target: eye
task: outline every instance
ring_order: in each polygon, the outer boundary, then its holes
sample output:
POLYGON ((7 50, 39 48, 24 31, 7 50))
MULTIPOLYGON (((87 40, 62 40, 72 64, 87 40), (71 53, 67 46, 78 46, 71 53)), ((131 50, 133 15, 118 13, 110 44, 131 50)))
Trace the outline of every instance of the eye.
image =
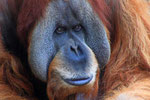
POLYGON ((82 26, 81 25, 77 25, 75 26, 74 26, 73 30, 77 32, 80 32, 78 31, 82 30, 82 26))
POLYGON ((54 31, 58 34, 61 34, 65 32, 67 30, 63 27, 59 27, 54 31))

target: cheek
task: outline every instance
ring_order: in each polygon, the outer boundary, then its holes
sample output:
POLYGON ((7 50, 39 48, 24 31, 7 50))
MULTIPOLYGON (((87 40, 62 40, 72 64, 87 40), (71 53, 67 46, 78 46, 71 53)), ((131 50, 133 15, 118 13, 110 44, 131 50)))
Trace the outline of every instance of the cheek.
MULTIPOLYGON (((99 64, 100 69, 101 68, 105 66, 107 64, 110 57, 110 51, 111 53, 110 45, 107 35, 106 31, 104 30, 106 29, 100 28, 101 30, 99 31, 93 30, 93 33, 95 33, 95 35, 93 34, 88 35, 87 40, 89 41, 86 41, 87 43, 92 49, 95 54, 99 64)), ((90 32, 92 32, 91 29, 90 32)))
POLYGON ((31 71, 32 71, 36 78, 40 79, 41 80, 46 82, 47 80, 47 71, 50 63, 53 58, 53 57, 55 54, 55 49, 52 39, 48 39, 46 36, 42 35, 41 36, 36 34, 32 34, 31 38, 30 39, 28 50, 28 59, 31 71))
POLYGON ((32 34, 31 32, 28 39, 28 45, 29 43, 28 50, 28 59, 31 71, 32 71, 36 78, 40 79, 42 81, 46 82, 47 80, 47 73, 49 65, 53 58, 56 52, 56 48, 55 48, 52 35, 53 33, 52 34, 54 27, 54 23, 56 22, 52 21, 55 19, 50 19, 48 18, 52 16, 46 16, 44 17, 38 21, 36 25, 34 26, 32 32, 31 30, 32 34))
POLYGON ((109 42, 107 38, 107 36, 103 41, 102 39, 101 45, 98 49, 97 47, 96 53, 97 55, 96 56, 98 60, 100 67, 104 67, 108 62, 110 58, 110 53, 111 51, 109 42))

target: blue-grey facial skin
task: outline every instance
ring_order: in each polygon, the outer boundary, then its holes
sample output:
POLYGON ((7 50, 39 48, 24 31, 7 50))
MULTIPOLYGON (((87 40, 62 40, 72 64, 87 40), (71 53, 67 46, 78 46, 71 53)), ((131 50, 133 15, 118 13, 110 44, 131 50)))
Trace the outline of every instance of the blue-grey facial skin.
POLYGON ((47 80, 47 74, 49 65, 54 57, 61 48, 66 45, 69 40, 71 39, 75 41, 77 39, 81 41, 81 43, 86 44, 94 53, 98 61, 100 67, 102 67, 106 65, 109 59, 110 55, 110 47, 109 43, 104 26, 98 16, 95 14, 87 0, 51 0, 46 9, 44 17, 40 19, 33 30, 30 40, 28 51, 29 56, 28 57, 29 63, 32 71, 36 77, 42 81, 46 82, 47 80), (73 31, 73 27, 77 25, 81 25, 82 29, 79 32, 73 31), (65 27, 65 32, 61 33, 60 34, 55 31, 59 27, 65 27))

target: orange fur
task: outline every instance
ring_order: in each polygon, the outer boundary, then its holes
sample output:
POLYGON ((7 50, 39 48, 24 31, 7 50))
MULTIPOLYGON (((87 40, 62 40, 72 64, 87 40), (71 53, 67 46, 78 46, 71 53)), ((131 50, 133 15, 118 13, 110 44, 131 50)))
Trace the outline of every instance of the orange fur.
MULTIPOLYGON (((112 19, 114 22, 114 30, 112 36, 113 34, 113 41, 111 41, 112 45, 111 46, 112 51, 111 53, 111 57, 109 63, 107 64, 104 76, 102 80, 103 87, 100 87, 103 89, 103 93, 107 96, 107 100, 131 100, 129 99, 134 100, 130 94, 130 92, 134 92, 134 97, 135 96, 143 97, 146 96, 144 100, 149 100, 150 96, 148 95, 143 95, 149 92, 150 87, 146 86, 142 83, 142 80, 146 78, 145 83, 148 84, 150 80, 148 77, 150 77, 150 22, 149 7, 146 1, 142 0, 119 0, 114 3, 111 3, 112 7, 114 8, 112 12, 113 17, 112 19), (122 99, 116 99, 116 95, 120 95, 125 92, 126 90, 128 95, 130 97, 126 99, 122 97, 122 99), (145 87, 145 91, 142 92, 139 88, 141 88, 141 86, 145 87), (111 98, 112 97, 108 94, 111 92, 113 93, 110 95, 114 95, 115 97, 111 98), (132 88, 137 88, 136 90, 137 92, 132 91, 132 88)), ((142 100, 140 99, 134 99, 137 100, 142 100)))
MULTIPOLYGON (((25 75, 24 72, 25 74, 25 69, 23 69, 22 65, 21 65, 19 60, 11 54, 5 51, 1 41, 1 38, 0 39, 0 100, 36 100, 33 95, 33 91, 32 84, 28 81, 27 76, 23 76, 25 75)), ((0 36, 1 37, 1 33, 0 36)))
POLYGON ((105 100, 149 100, 150 98, 150 83, 149 85, 150 81, 150 78, 145 78, 147 79, 143 79, 135 82, 129 83, 131 84, 127 87, 123 86, 125 87, 119 88, 119 89, 114 91, 110 91, 109 96, 108 94, 105 98, 105 100))

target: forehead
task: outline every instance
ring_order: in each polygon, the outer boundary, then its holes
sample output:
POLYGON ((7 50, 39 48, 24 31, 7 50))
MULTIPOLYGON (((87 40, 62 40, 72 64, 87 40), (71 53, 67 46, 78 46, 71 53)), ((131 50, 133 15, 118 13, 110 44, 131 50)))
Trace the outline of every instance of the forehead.
POLYGON ((65 18, 75 17, 80 19, 84 18, 85 14, 87 16, 93 14, 93 11, 91 6, 88 1, 89 0, 51 0, 46 9, 46 15, 49 16, 53 16, 53 17, 61 19, 59 18, 61 17, 65 18))
POLYGON ((34 30, 33 33, 37 34, 41 33, 46 34, 52 33, 57 26, 65 25, 66 26, 73 26, 78 24, 82 24, 84 27, 89 29, 90 27, 93 28, 93 26, 98 24, 99 26, 99 18, 98 20, 91 6, 88 1, 89 0, 51 0, 47 6, 44 13, 44 15, 37 23, 35 28, 34 26, 34 30), (92 26, 88 26, 91 25, 93 25, 92 26))
POLYGON ((53 0, 49 3, 52 5, 62 11, 63 10, 65 10, 69 8, 72 9, 76 9, 81 10, 82 8, 86 8, 85 9, 90 7, 89 4, 88 0, 53 0))

